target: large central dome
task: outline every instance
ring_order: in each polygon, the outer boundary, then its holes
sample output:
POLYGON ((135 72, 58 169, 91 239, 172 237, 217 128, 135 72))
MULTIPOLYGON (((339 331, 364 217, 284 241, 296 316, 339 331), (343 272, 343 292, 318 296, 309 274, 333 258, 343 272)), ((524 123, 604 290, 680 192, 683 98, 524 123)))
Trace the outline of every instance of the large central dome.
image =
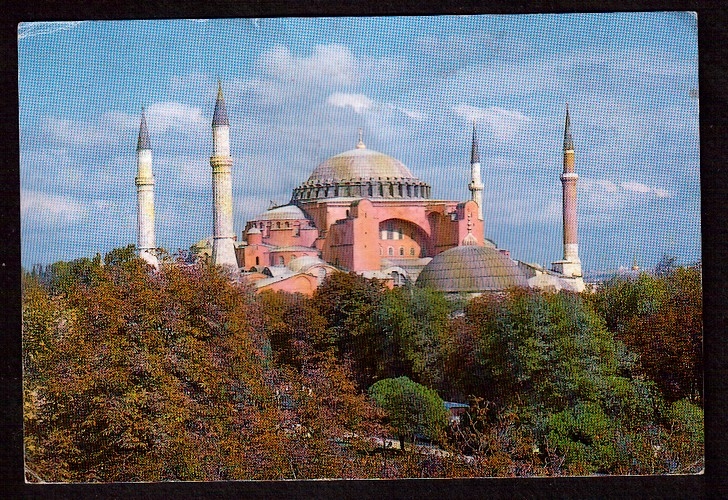
POLYGON ((413 175, 403 163, 392 157, 374 150, 362 148, 357 148, 339 154, 328 159, 317 166, 309 177, 308 182, 345 181, 357 179, 383 178, 414 179, 413 175))
POLYGON ((306 182, 294 189, 292 201, 303 201, 313 199, 344 197, 387 198, 430 198, 430 186, 416 178, 402 162, 381 152, 368 149, 360 139, 355 149, 349 150, 329 158, 315 168, 306 182))

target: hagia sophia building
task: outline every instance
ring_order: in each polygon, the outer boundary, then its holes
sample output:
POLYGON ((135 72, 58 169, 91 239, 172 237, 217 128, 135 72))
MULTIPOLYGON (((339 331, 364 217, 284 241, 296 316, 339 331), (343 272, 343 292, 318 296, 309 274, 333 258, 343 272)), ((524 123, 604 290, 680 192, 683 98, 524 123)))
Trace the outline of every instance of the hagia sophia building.
MULTIPOLYGON (((433 288, 451 294, 476 294, 501 291, 514 286, 581 292, 585 287, 578 252, 576 175, 569 112, 567 106, 563 150, 563 258, 552 263, 551 269, 514 260, 508 250, 498 248, 484 234, 483 187, 476 129, 473 123, 469 190, 471 194, 467 201, 433 199, 431 185, 416 177, 400 160, 366 147, 361 130, 355 148, 331 157, 314 168, 308 179, 294 188, 288 204, 271 208, 246 223, 239 242, 233 228, 233 210, 229 118, 220 84, 212 120, 213 152, 210 161, 212 173, 213 235, 193 246, 198 255, 226 268, 234 275, 253 284, 258 291, 273 290, 311 294, 327 275, 339 271, 352 271, 369 278, 381 279, 390 287, 408 284, 433 288)), ((154 230, 154 184, 151 143, 145 117, 142 111, 137 147, 138 249, 141 257, 154 266, 158 266, 154 230)))

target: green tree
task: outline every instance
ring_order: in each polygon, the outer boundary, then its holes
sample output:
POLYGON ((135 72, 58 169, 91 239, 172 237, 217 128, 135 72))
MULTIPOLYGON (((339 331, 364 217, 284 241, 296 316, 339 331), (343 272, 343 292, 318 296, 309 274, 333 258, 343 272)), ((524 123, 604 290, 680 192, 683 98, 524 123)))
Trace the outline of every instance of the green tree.
POLYGON ((371 320, 372 325, 381 335, 380 347, 378 355, 379 363, 378 378, 389 378, 401 375, 407 375, 428 386, 443 387, 445 381, 444 362, 449 346, 450 307, 442 293, 427 289, 402 287, 386 291, 373 314, 371 320))
POLYGON ((416 434, 437 441, 442 440, 448 423, 448 414, 443 401, 435 391, 412 381, 406 377, 400 377, 395 379, 384 379, 377 382, 370 387, 368 391, 375 403, 385 411, 392 427, 400 440, 401 449, 404 450, 404 444, 407 439, 414 442, 416 434))
POLYGON ((326 321, 326 336, 328 345, 335 347, 339 358, 350 358, 354 364, 354 375, 360 387, 367 387, 376 378, 380 356, 380 348, 384 339, 384 334, 381 329, 374 326, 371 320, 383 297, 386 289, 382 282, 375 279, 367 279, 355 273, 335 273, 326 277, 313 296, 313 304, 326 321))
POLYGON ((638 356, 635 369, 648 378, 655 381, 663 394, 671 402, 687 397, 699 404, 702 400, 702 374, 703 370, 702 351, 702 275, 700 267, 677 267, 665 265, 659 276, 651 276, 644 273, 636 279, 616 278, 604 284, 591 300, 611 331, 638 356))

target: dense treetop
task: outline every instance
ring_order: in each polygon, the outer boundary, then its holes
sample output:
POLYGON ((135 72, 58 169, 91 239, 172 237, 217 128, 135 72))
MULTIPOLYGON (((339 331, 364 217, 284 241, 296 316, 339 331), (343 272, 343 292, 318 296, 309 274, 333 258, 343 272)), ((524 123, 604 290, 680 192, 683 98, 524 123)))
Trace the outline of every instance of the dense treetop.
POLYGON ((703 463, 702 398, 702 332, 700 268, 669 265, 658 274, 608 281, 593 294, 547 293, 519 289, 457 302, 431 290, 415 288, 386 289, 381 282, 342 272, 328 277, 312 297, 282 293, 257 294, 216 267, 166 255, 158 272, 136 257, 132 246, 96 258, 57 263, 23 275, 23 327, 25 450, 29 481, 123 481, 315 478, 549 475, 604 473, 634 474, 699 471, 703 463), (457 418, 446 410, 443 400, 469 404, 457 418))

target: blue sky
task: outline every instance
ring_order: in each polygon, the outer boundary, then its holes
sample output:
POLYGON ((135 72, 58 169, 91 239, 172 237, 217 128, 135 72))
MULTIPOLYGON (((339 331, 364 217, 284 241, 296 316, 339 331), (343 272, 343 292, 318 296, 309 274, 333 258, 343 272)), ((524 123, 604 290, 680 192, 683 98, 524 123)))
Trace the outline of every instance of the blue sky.
POLYGON ((212 233, 211 190, 211 122, 217 78, 222 80, 231 121, 235 229, 239 234, 248 219, 265 210, 270 202, 287 203, 291 192, 325 158, 354 147, 361 126, 367 146, 402 160, 416 176, 432 184, 434 198, 468 200, 470 120, 477 120, 483 168, 486 234, 518 259, 543 264, 561 258, 561 154, 565 102, 570 106, 579 177, 580 253, 585 271, 629 266, 634 258, 647 268, 667 253, 688 264, 700 258, 700 203, 697 22, 690 13, 627 13, 574 15, 394 17, 384 18, 194 20, 44 23, 21 24, 18 31, 20 116, 21 242, 23 266, 89 256, 136 241, 136 142, 141 106, 146 106, 154 156, 157 244, 172 251, 189 246, 212 233))

